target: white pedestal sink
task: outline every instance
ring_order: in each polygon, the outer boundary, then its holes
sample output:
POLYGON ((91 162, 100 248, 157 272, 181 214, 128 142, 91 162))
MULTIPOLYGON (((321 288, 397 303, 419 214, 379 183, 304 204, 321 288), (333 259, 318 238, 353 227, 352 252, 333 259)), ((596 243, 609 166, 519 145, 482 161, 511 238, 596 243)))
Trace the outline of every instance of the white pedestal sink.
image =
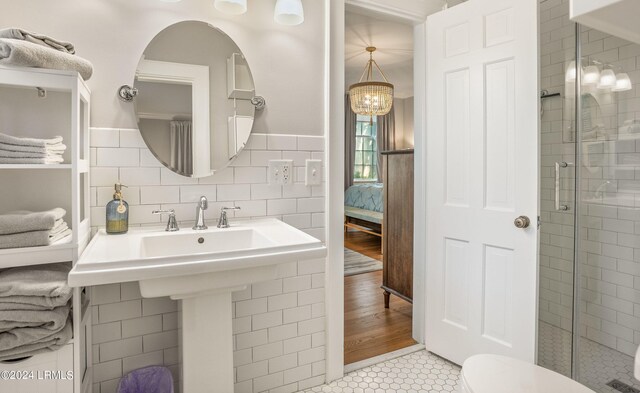
POLYGON ((325 257, 327 251, 320 241, 276 219, 239 221, 234 227, 223 229, 214 228, 203 231, 185 230, 169 233, 157 228, 145 228, 131 231, 125 235, 108 235, 103 231, 99 231, 69 275, 69 285, 74 286, 86 286, 138 280, 142 297, 168 297, 182 301, 182 350, 184 391, 188 393, 233 393, 232 307, 231 294, 253 283, 279 278, 282 265, 293 261, 325 257))

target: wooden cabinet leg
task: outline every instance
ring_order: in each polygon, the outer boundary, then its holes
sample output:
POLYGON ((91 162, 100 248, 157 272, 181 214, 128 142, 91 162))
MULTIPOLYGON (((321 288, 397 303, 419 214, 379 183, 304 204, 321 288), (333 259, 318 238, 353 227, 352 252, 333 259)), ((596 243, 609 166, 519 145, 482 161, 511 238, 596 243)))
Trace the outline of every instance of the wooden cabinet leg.
POLYGON ((390 293, 386 291, 384 291, 384 300, 385 308, 389 308, 390 298, 390 293))

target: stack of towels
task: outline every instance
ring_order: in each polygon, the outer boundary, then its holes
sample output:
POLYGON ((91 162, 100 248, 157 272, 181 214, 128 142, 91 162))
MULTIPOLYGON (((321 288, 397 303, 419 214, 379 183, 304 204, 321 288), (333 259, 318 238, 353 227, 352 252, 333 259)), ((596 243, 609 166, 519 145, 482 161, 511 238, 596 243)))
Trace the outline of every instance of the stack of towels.
POLYGON ((63 143, 63 138, 59 136, 49 139, 24 138, 12 136, 0 133, 0 164, 58 164, 64 162, 63 157, 66 147, 63 143))
POLYGON ((69 264, 53 264, 48 265, 11 268, 0 271, 0 361, 18 359, 61 348, 72 338, 72 324, 70 315, 72 290, 67 284, 67 277, 70 270, 69 264))
POLYGON ((0 215, 0 249, 13 248, 46 246, 50 245, 71 235, 72 233, 64 219, 66 212, 63 208, 56 208, 51 210, 42 212, 18 211, 0 215))
POLYGON ((52 38, 48 36, 15 28, 8 28, 6 29, 0 29, 0 65, 5 65, 23 67, 31 67, 52 69, 77 71, 85 81, 91 77, 93 70, 92 63, 76 55, 74 46, 70 43, 52 38))

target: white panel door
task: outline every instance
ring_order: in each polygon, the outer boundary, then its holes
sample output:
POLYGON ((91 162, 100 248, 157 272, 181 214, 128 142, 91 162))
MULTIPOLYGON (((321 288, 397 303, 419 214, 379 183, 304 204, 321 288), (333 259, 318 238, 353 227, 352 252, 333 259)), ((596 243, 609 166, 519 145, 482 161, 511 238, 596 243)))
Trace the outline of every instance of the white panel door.
POLYGON ((427 280, 426 341, 427 349, 459 364, 472 355, 480 353, 496 353, 531 361, 535 358, 537 306, 538 130, 538 21, 536 0, 470 0, 464 3, 429 17, 427 21, 427 154, 427 280), (513 221, 520 216, 527 216, 531 222, 528 228, 518 229, 513 221))

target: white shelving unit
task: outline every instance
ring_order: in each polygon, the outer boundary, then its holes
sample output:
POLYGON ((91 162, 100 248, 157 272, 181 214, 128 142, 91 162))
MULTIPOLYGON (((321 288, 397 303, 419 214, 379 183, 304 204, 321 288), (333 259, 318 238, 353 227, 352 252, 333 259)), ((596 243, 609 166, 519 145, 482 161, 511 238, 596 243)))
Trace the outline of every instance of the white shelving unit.
MULTIPOLYGON (((67 146, 62 164, 40 165, 0 164, 0 214, 17 210, 42 211, 61 206, 68 212, 64 219, 72 230, 72 236, 49 246, 8 249, 0 249, 0 269, 63 262, 75 264, 90 239, 89 182, 89 133, 90 91, 77 72, 52 70, 0 67, 0 132, 11 135, 38 138, 49 138, 60 135, 67 146), (39 92, 46 92, 43 98, 39 92)), ((52 393, 86 393, 92 390, 91 325, 90 288, 75 288, 73 295, 73 326, 74 336, 71 342, 60 350, 36 355, 22 362, 14 363, 0 363, 0 370, 18 370, 33 369, 73 371, 73 380, 67 381, 0 381, 0 391, 52 393)))

